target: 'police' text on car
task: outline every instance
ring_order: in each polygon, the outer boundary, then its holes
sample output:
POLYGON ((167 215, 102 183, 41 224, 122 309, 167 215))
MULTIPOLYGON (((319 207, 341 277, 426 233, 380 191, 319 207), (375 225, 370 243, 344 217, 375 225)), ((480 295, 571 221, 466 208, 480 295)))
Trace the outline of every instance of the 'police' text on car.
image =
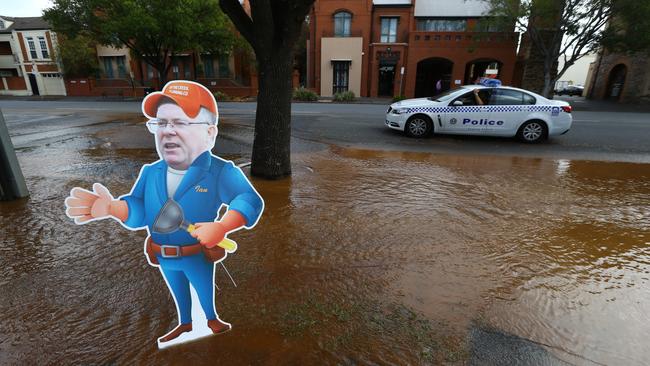
POLYGON ((510 87, 488 87, 481 85, 467 85, 443 93, 431 98, 409 99, 394 103, 389 108, 386 114, 385 125, 390 128, 400 130, 413 137, 422 137, 431 133, 498 136, 511 137, 516 136, 524 142, 535 143, 543 140, 550 136, 562 135, 570 130, 572 123, 571 106, 566 101, 550 100, 526 90, 510 87))

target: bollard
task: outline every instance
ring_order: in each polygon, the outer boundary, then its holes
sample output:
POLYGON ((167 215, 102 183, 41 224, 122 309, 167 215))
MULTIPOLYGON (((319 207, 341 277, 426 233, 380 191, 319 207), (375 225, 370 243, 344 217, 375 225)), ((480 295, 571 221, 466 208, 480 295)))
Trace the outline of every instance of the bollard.
POLYGON ((29 194, 20 166, 16 157, 15 151, 7 129, 2 111, 0 109, 0 200, 11 200, 29 196, 29 194))

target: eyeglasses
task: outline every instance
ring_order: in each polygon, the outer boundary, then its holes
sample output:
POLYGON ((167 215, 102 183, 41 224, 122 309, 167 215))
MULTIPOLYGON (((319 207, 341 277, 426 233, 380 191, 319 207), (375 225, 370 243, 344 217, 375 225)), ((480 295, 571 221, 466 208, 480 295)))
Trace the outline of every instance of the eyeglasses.
POLYGON ((209 122, 191 122, 184 120, 177 119, 175 120, 169 121, 161 119, 151 119, 146 123, 148 130, 152 133, 158 132, 158 129, 163 129, 169 126, 176 130, 180 130, 187 129, 191 125, 200 125, 198 124, 213 125, 209 122))

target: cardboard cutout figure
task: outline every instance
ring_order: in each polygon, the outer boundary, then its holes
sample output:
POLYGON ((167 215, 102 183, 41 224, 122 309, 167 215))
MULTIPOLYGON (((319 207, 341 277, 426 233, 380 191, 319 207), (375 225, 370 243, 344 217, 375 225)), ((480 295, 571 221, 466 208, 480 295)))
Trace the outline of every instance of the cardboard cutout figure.
POLYGON ((249 229, 256 225, 264 207, 263 200, 240 169, 233 164, 210 153, 217 135, 218 111, 216 102, 211 92, 202 85, 190 81, 176 80, 167 83, 162 91, 149 94, 142 102, 142 112, 148 118, 147 127, 154 136, 160 160, 143 166, 131 192, 115 200, 106 187, 98 183, 93 184, 93 192, 75 186, 65 201, 67 215, 79 224, 112 217, 131 230, 147 229, 148 235, 144 248, 146 258, 152 266, 158 266, 175 301, 178 315, 178 326, 157 340, 159 349, 209 335, 227 332, 233 327, 220 319, 215 309, 213 277, 216 265, 237 249, 237 245, 225 235, 243 227, 249 229), (215 221, 220 210, 225 204, 227 211, 219 220, 215 221))

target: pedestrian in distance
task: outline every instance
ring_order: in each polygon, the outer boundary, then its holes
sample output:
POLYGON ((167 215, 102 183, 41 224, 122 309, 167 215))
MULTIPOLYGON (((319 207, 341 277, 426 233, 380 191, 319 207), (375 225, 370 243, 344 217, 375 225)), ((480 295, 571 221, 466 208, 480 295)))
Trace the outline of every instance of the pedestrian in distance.
POLYGON ((442 90, 442 82, 439 78, 435 84, 436 95, 440 94, 442 90))

